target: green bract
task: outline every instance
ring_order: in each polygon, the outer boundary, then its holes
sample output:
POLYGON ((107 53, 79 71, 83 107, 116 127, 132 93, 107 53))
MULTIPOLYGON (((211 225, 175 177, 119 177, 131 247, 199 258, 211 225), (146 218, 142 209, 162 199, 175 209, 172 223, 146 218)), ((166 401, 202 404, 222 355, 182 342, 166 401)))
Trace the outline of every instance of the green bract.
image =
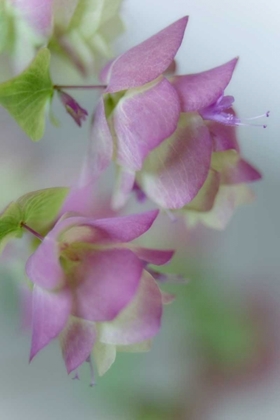
POLYGON ((56 187, 58 188, 52 188, 40 190, 26 194, 19 198, 16 202, 12 202, 3 212, 0 217, 0 250, 4 247, 9 240, 15 237, 21 237, 23 232, 22 223, 37 231, 42 232, 54 222, 65 199, 68 192, 68 188, 56 187))
POLYGON ((47 48, 43 48, 38 53, 28 68, 18 76, 0 85, 0 104, 5 107, 28 136, 34 141, 39 140, 44 135, 45 121, 45 111, 47 104, 52 97, 54 89, 49 73, 50 59, 50 53, 47 48))

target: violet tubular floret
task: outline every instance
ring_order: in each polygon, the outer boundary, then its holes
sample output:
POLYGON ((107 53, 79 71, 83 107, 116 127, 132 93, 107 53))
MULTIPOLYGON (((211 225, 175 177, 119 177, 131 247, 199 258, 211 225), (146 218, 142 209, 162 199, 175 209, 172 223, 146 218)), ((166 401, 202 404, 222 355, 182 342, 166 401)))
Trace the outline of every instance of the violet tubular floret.
POLYGON ((244 121, 249 121, 261 118, 266 118, 270 116, 270 111, 255 117, 241 119, 237 117, 232 111, 231 107, 234 101, 234 96, 227 96, 221 95, 217 101, 209 106, 199 110, 199 114, 204 120, 208 120, 217 122, 225 125, 234 126, 259 126, 265 128, 268 126, 265 124, 252 124, 244 121))

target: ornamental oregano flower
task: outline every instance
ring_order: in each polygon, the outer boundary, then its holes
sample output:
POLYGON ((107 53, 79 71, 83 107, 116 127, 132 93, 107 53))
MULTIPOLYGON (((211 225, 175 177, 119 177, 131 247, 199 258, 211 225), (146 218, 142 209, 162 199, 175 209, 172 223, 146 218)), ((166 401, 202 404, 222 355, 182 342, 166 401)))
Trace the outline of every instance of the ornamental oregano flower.
MULTIPOLYGON (((103 171, 112 159, 116 162, 118 177, 112 203, 116 210, 125 204, 131 191, 140 190, 160 208, 171 210, 181 210, 184 214, 190 212, 194 221, 193 211, 207 212, 220 203, 218 207, 231 200, 231 209, 245 201, 250 201, 252 196, 247 187, 223 188, 223 185, 238 185, 257 180, 261 177, 257 171, 241 158, 237 140, 233 141, 235 126, 246 124, 237 117, 231 107, 234 100, 233 96, 224 96, 224 92, 231 78, 237 63, 236 58, 218 67, 197 74, 177 76, 165 72, 169 68, 180 45, 188 19, 182 18, 146 41, 118 57, 106 66, 101 73, 102 83, 107 83, 107 87, 97 108, 92 129, 92 141, 89 152, 88 170, 94 180, 103 171), (223 164, 215 165, 216 160, 224 160, 223 164), (226 131, 222 126, 229 126, 226 131)), ((223 227, 229 218, 229 214, 221 224, 223 227)))
MULTIPOLYGON (((89 147, 80 176, 70 188, 51 188, 28 193, 8 205, 0 215, 0 249, 4 248, 11 239, 33 236, 33 240, 25 244, 30 253, 25 267, 33 307, 26 310, 32 313, 32 337, 30 360, 54 339, 59 340, 67 372, 75 372, 75 378, 79 377, 79 368, 85 362, 90 364, 93 385, 93 359, 100 375, 104 374, 115 360, 117 351, 148 351, 161 326, 163 305, 173 302, 174 295, 161 291, 160 284, 167 281, 184 282, 179 273, 169 275, 155 268, 169 262, 175 251, 141 247, 134 241, 150 229, 161 208, 175 218, 183 216, 188 227, 201 223, 217 229, 224 229, 236 207, 252 200, 253 195, 246 185, 261 178, 259 171, 243 158, 236 135, 236 126, 254 125, 238 117, 233 107, 234 97, 225 93, 237 64, 237 57, 210 70, 188 75, 176 75, 175 57, 183 39, 188 17, 181 18, 147 40, 110 61, 100 73, 101 85, 55 85, 50 77, 51 58, 58 54, 79 71, 82 76, 92 76, 99 56, 110 56, 109 42, 123 29, 118 14, 121 1, 101 0, 2 0, 0 7, 0 53, 8 50, 16 59, 18 75, 0 85, 0 102, 32 140, 38 140, 44 135, 45 117, 55 92, 77 125, 81 126, 89 113, 65 90, 72 89, 101 89, 102 93, 92 119, 89 147), (116 178, 109 216, 95 217, 93 194, 98 179, 112 161, 116 166, 116 178), (140 203, 149 199, 157 209, 122 217, 117 213, 126 203, 132 192, 140 203)), ((269 112, 259 117, 268 117, 269 112)))
POLYGON ((162 310, 162 298, 161 293, 154 279, 144 268, 144 263, 163 264, 169 261, 172 256, 172 251, 149 250, 133 245, 131 241, 149 229, 158 212, 153 211, 146 213, 118 218, 95 220, 78 216, 62 217, 48 234, 28 261, 26 267, 27 275, 34 285, 33 292, 33 325, 31 358, 54 338, 60 337, 63 355, 68 373, 76 369, 94 353, 95 345, 110 349, 111 361, 106 356, 107 350, 98 355, 96 360, 99 372, 104 373, 114 360, 118 346, 131 346, 151 339, 159 332, 162 310))

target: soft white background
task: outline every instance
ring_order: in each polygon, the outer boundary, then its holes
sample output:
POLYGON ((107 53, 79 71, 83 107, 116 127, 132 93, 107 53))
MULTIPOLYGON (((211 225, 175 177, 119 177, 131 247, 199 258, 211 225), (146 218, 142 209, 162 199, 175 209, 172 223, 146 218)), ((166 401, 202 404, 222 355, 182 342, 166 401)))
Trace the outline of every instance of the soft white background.
MULTIPOLYGON (((261 170, 265 179, 253 187, 257 195, 256 203, 239 210, 226 232, 213 235, 220 245, 212 252, 212 265, 219 265, 226 281, 240 283, 240 288, 257 284, 267 288, 276 301, 280 301, 280 226, 279 222, 280 204, 279 192, 280 180, 280 86, 279 79, 280 57, 280 2, 276 0, 265 1, 257 0, 124 0, 123 15, 127 30, 117 43, 117 50, 122 51, 136 44, 184 15, 191 15, 183 44, 178 55, 180 73, 202 71, 221 64, 236 56, 241 58, 227 92, 235 96, 239 116, 250 117, 271 110, 268 128, 244 127, 239 129, 239 135, 244 155, 261 170)), ((31 420, 86 419, 108 419, 123 418, 106 411, 107 404, 105 394, 103 400, 97 400, 92 389, 92 398, 96 403, 89 405, 84 396, 85 388, 67 378, 56 347, 52 347, 38 358, 31 366, 27 366, 28 342, 17 334, 16 320, 7 325, 7 317, 3 315, 8 308, 2 307, 0 324, 1 330, 0 361, 0 418, 4 420, 18 420, 27 418, 31 420)), ((211 420, 278 420, 280 416, 280 368, 265 384, 245 394, 232 394, 215 407, 211 420)), ((57 154, 57 163, 64 155, 57 143, 67 142, 68 152, 73 158, 84 146, 85 142, 81 139, 81 148, 76 144, 79 140, 76 129, 70 124, 58 130, 48 127, 46 139, 35 149, 57 154)), ((159 371, 168 360, 157 360, 159 371)), ((4 113, 0 120, 4 124, 10 122, 4 113)), ((14 136, 19 135, 17 128, 12 128, 14 136)), ((103 387, 101 378, 97 387, 103 387)), ((164 336, 160 341, 164 345, 164 336)), ((132 371, 131 380, 135 379, 132 371)), ((1 185, 6 182, 2 178, 1 185)))

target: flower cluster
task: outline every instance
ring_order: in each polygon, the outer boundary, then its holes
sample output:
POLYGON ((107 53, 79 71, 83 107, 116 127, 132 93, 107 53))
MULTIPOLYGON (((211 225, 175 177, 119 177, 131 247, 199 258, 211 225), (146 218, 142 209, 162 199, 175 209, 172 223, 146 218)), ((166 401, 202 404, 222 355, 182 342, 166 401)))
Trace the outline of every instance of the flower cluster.
MULTIPOLYGON (((76 370, 85 362, 95 361, 99 375, 104 374, 115 360, 117 351, 147 351, 160 328, 163 304, 173 301, 173 296, 162 292, 157 284, 167 276, 148 266, 167 264, 173 256, 173 251, 144 248, 131 242, 149 230, 161 209, 185 218, 188 227, 200 222, 218 229, 224 228, 236 207, 251 200, 253 195, 246 185, 261 178, 261 174, 242 157, 236 134, 236 126, 245 124, 237 116, 232 107, 234 98, 224 94, 237 63, 237 58, 210 70, 191 75, 175 75, 175 56, 182 42, 188 18, 183 17, 147 40, 109 62, 101 72, 100 77, 104 89, 95 111, 91 129, 89 148, 79 179, 70 189, 56 188, 31 193, 10 204, 0 217, 0 241, 3 245, 12 237, 20 237, 25 231, 35 235, 41 242, 34 247, 26 265, 26 274, 31 282, 32 296, 32 332, 31 359, 53 339, 59 338, 63 356, 68 373, 76 370), (113 217, 94 218, 92 196, 97 180, 111 162, 115 162, 117 175, 112 201, 113 217), (116 214, 133 192, 141 203, 149 198, 158 209, 134 215, 120 216, 116 214)), ((1 11, 7 30, 9 25, 17 30, 28 27, 27 37, 14 36, 14 52, 22 42, 28 44, 32 52, 44 45, 50 47, 41 49, 29 67, 17 78, 0 85, 0 103, 7 108, 27 133, 36 141, 42 135, 46 105, 56 90, 67 111, 79 126, 88 114, 61 86, 53 84, 49 73, 50 55, 56 51, 65 56, 84 74, 91 70, 97 51, 107 54, 107 26, 117 21, 114 33, 120 30, 118 14, 120 1, 80 1, 45 0, 39 3, 32 0, 4 0, 1 11), (24 93, 31 106, 26 116, 21 106, 24 93)))
POLYGON ((131 241, 146 232, 150 227, 157 215, 157 210, 138 215, 103 219, 95 219, 65 214, 43 240, 35 252, 27 261, 26 272, 33 284, 33 329, 31 353, 31 359, 54 338, 59 336, 63 355, 68 373, 76 369, 93 354, 96 362, 99 374, 105 373, 114 360, 118 349, 125 351, 141 349, 149 347, 151 339, 156 335, 160 327, 162 311, 162 295, 154 279, 145 268, 148 263, 160 265, 167 263, 171 258, 174 252, 148 249, 133 245, 131 241))
POLYGON ((251 200, 252 192, 243 184, 257 180, 261 177, 258 171, 242 159, 235 133, 235 127, 242 124, 232 109, 233 97, 224 95, 224 91, 230 81, 237 62, 236 58, 216 68, 196 74, 178 76, 170 75, 169 69, 182 40, 188 18, 182 18, 146 41, 120 56, 103 69, 101 76, 102 83, 107 83, 107 87, 97 109, 92 131, 92 154, 91 169, 93 178, 109 164, 112 159, 117 163, 118 179, 112 203, 116 210, 125 204, 131 191, 142 191, 140 197, 147 196, 161 209, 178 210, 193 224, 200 220, 213 227, 223 228, 237 205, 251 200))

